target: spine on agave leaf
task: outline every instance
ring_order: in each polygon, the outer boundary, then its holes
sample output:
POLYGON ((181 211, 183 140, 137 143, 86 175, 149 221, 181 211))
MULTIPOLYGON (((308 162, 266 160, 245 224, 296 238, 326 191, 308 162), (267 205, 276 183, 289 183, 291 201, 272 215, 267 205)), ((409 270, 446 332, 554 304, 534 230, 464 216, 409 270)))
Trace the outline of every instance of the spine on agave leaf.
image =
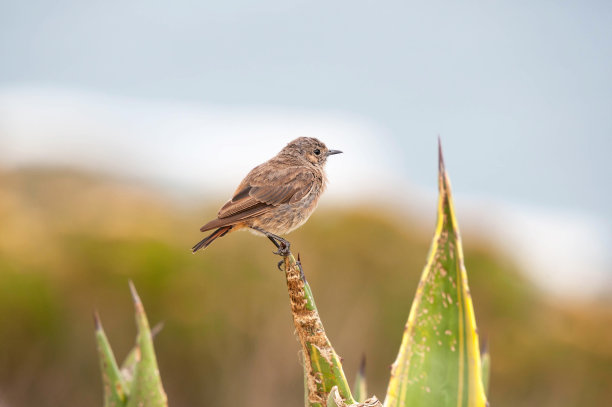
POLYGON ((449 179, 445 170, 442 154, 439 146, 439 198, 436 230, 428 258, 410 312, 397 358, 393 364, 385 401, 385 407, 485 407, 487 403, 482 380, 480 354, 474 312, 469 290, 467 276, 463 261, 463 254, 459 232, 452 201, 449 179))
POLYGON ((315 305, 311 290, 303 275, 298 255, 298 262, 290 253, 284 260, 286 279, 294 323, 302 348, 305 376, 306 374, 305 385, 307 391, 306 400, 306 405, 312 407, 325 407, 328 397, 333 387, 337 386, 340 398, 347 404, 355 403, 346 379, 339 356, 336 353, 326 335, 315 305))

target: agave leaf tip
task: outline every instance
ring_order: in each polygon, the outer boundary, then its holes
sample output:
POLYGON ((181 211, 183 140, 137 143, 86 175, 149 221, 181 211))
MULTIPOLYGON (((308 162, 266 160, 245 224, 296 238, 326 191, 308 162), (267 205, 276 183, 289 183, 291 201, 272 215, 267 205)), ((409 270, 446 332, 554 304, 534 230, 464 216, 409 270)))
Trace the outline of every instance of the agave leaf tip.
POLYGON ((159 321, 151 330, 151 337, 154 338, 163 330, 164 326, 165 325, 163 321, 159 321))
POLYGON ((100 331, 102 328, 102 326, 99 314, 97 310, 94 310, 93 313, 93 317, 95 329, 96 331, 100 331))
POLYGON ((438 136, 438 151, 439 165, 439 169, 440 173, 443 173, 445 171, 445 167, 443 153, 442 149, 441 140, 440 136, 438 136))
POLYGON ((359 369, 359 374, 363 376, 365 376, 366 361, 366 357, 365 353, 362 353, 362 356, 359 369))
POLYGON ((143 306, 140 298, 137 292, 133 282, 132 280, 129 280, 129 285, 132 297, 135 307, 137 311, 141 311, 143 310, 143 306))

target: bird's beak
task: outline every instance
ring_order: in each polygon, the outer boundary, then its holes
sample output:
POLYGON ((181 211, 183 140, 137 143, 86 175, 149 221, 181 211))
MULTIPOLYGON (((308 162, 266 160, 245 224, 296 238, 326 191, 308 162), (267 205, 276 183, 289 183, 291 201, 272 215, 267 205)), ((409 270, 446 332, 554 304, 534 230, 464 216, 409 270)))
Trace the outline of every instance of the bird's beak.
POLYGON ((327 156, 338 154, 342 153, 342 151, 338 150, 330 150, 327 152, 327 156))

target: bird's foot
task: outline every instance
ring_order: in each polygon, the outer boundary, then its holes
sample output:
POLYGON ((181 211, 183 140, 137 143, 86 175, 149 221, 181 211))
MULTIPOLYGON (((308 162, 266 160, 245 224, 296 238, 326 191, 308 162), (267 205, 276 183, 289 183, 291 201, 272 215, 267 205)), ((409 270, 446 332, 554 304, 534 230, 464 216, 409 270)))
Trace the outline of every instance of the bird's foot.
POLYGON ((290 253, 290 246, 289 242, 286 241, 279 243, 278 250, 272 253, 279 255, 283 257, 283 259, 278 262, 277 267, 280 271, 285 271, 282 267, 285 263, 287 261, 287 257, 290 253))
POLYGON ((287 257, 290 253, 290 243, 287 241, 283 239, 278 242, 279 244, 278 249, 277 251, 272 253, 279 255, 283 257, 287 257))
POLYGON ((272 253, 277 254, 280 256, 287 257, 291 252, 291 243, 290 243, 284 239, 277 237, 277 246, 278 250, 272 253))

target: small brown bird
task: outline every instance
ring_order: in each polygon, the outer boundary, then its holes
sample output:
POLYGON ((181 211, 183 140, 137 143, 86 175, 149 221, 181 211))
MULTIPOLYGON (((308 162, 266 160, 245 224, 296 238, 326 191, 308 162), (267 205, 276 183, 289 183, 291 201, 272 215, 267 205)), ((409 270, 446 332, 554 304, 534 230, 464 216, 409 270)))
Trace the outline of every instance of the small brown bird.
POLYGON ((263 234, 271 240, 278 250, 275 254, 285 255, 289 253, 290 243, 277 235, 286 234, 304 224, 316 207, 318 201, 326 186, 326 178, 324 167, 328 156, 342 152, 337 150, 330 150, 320 141, 315 138, 300 137, 292 141, 273 158, 250 171, 237 188, 232 198, 219 210, 217 219, 212 220, 200 228, 201 232, 217 229, 193 247, 192 252, 208 246, 216 239, 239 229, 249 228, 263 234))

